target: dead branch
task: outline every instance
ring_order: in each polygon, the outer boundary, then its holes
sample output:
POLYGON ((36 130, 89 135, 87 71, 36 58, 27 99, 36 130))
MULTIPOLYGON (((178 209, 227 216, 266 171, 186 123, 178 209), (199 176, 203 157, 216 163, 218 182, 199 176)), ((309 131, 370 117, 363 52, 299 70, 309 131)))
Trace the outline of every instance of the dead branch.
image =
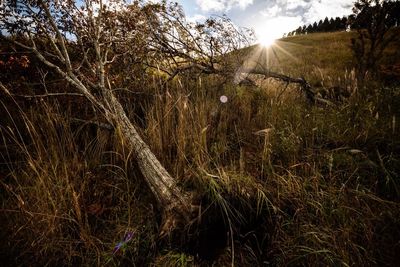
POLYGON ((268 70, 261 70, 245 68, 240 70, 242 73, 251 74, 261 75, 265 77, 266 78, 272 78, 276 80, 284 82, 288 84, 292 83, 301 85, 300 86, 300 87, 305 94, 307 99, 310 103, 315 103, 316 99, 315 94, 311 89, 311 87, 309 83, 303 78, 295 78, 285 75, 268 70))
POLYGON ((69 96, 76 97, 84 97, 86 96, 80 93, 69 93, 65 92, 63 93, 49 93, 37 95, 28 95, 12 94, 13 97, 18 97, 30 99, 39 98, 44 98, 55 97, 66 96, 71 97, 69 96))

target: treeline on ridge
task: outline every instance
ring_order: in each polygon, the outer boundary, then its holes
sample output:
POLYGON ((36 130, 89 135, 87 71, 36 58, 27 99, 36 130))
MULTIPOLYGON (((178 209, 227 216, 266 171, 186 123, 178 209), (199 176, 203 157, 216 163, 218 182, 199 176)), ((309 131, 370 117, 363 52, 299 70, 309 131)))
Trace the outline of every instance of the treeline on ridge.
MULTIPOLYGON (((345 30, 366 28, 366 23, 364 18, 371 18, 372 15, 376 6, 364 6, 360 13, 347 16, 332 18, 325 17, 325 19, 320 21, 300 26, 296 29, 284 35, 284 37, 288 37, 297 35, 313 33, 324 32, 344 31, 345 30)), ((384 1, 382 4, 382 8, 387 10, 385 19, 388 27, 398 27, 400 24, 400 1, 384 1)), ((357 2, 353 8, 353 9, 357 9, 357 2)))

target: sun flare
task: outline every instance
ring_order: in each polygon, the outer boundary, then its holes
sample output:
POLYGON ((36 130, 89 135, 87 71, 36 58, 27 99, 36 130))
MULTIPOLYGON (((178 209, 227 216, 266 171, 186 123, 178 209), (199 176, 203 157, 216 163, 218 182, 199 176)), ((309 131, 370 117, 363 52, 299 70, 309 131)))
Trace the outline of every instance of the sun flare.
POLYGON ((265 47, 269 47, 275 43, 279 39, 283 36, 283 34, 291 31, 297 27, 301 24, 301 19, 292 17, 284 17, 278 16, 276 17, 270 18, 263 20, 259 21, 254 28, 257 40, 261 45, 265 47))
POLYGON ((262 36, 258 38, 260 45, 265 46, 263 47, 268 47, 272 46, 275 42, 276 39, 274 37, 266 35, 262 36))

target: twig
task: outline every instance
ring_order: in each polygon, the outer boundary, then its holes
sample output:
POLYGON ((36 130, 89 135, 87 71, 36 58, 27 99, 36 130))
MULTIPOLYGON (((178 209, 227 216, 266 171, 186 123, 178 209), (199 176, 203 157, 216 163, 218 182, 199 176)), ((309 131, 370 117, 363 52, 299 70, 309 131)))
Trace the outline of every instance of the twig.
POLYGON ((66 92, 62 93, 49 93, 38 95, 24 95, 12 94, 10 95, 16 97, 29 98, 27 99, 36 98, 44 98, 49 97, 66 96, 73 96, 86 97, 82 94, 78 93, 69 93, 66 92))

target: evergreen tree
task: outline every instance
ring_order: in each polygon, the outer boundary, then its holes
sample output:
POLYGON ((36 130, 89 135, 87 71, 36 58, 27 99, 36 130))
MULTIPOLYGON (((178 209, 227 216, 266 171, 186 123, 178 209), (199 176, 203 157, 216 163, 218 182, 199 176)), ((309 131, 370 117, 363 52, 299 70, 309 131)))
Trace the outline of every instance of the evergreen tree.
POLYGON ((318 31, 318 26, 317 22, 314 22, 312 28, 312 32, 314 33, 318 31))
POLYGON ((306 33, 308 34, 313 32, 313 28, 312 24, 309 24, 306 29, 306 33))
POLYGON ((337 30, 335 28, 335 22, 333 18, 330 18, 329 23, 327 29, 327 31, 333 31, 337 30))
POLYGON ((340 22, 340 24, 339 29, 344 30, 348 29, 347 28, 348 22, 348 17, 344 16, 343 16, 340 22))
POLYGON ((341 19, 340 17, 336 17, 334 23, 334 30, 337 31, 343 30, 341 26, 341 19))
POLYGON ((307 26, 305 25, 304 24, 301 30, 301 34, 306 34, 307 32, 307 26))
POLYGON ((322 24, 323 26, 323 22, 321 19, 318 23, 317 31, 315 32, 322 32, 323 31, 322 26, 323 28, 322 24))
POLYGON ((321 31, 324 32, 328 31, 329 27, 329 20, 327 16, 322 23, 321 27, 321 31))

